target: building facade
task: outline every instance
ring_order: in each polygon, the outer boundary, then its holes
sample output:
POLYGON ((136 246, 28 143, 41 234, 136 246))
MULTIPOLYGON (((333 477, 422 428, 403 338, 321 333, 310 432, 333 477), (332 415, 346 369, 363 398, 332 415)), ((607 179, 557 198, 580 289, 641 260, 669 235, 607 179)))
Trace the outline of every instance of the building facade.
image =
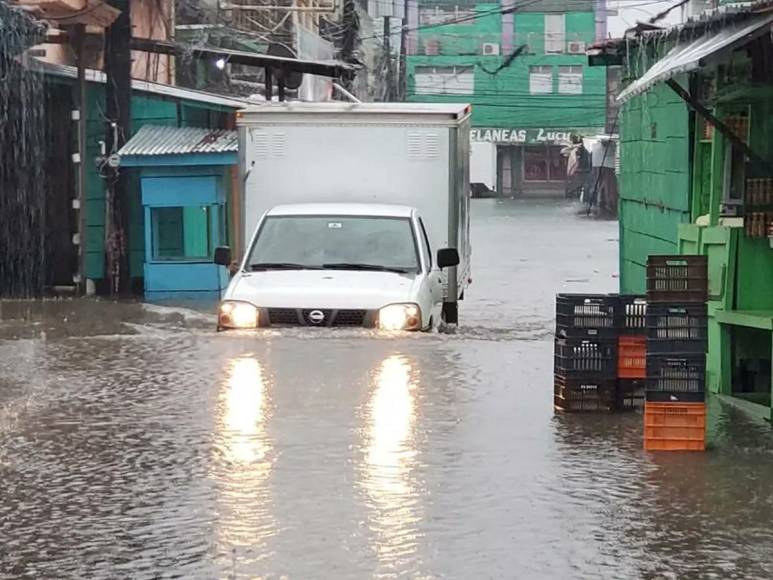
POLYGON ((560 152, 574 134, 593 136, 604 131, 606 108, 606 73, 603 69, 587 67, 586 48, 604 34, 603 17, 594 10, 595 2, 575 1, 568 12, 565 3, 549 0, 524 3, 473 3, 420 0, 408 5, 407 78, 409 100, 431 102, 470 102, 473 107, 473 181, 481 182, 504 196, 564 193, 566 178, 566 159, 560 152))
POLYGON ((646 263, 649 255, 700 254, 708 257, 708 342, 706 385, 709 391, 768 420, 773 416, 772 390, 773 358, 773 121, 773 77, 771 28, 773 24, 773 2, 768 1, 715 9, 676 28, 654 31, 622 41, 610 50, 609 60, 622 63, 625 88, 619 97, 624 101, 620 118, 621 157, 620 232, 620 292, 640 295, 646 288, 646 263))

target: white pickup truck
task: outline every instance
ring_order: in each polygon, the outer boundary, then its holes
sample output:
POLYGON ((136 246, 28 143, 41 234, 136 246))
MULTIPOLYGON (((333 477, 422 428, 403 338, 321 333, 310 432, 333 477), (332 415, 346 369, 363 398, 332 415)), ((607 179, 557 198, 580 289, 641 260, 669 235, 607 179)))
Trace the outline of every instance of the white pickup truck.
POLYGON ((379 327, 384 330, 428 330, 438 325, 442 316, 443 292, 442 268, 457 265, 459 261, 457 250, 442 250, 433 257, 422 218, 415 209, 409 207, 366 204, 310 204, 277 206, 264 216, 248 253, 228 288, 220 308, 219 325, 220 329, 283 325, 379 327))
MULTIPOLYGON (((458 105, 312 103, 264 104, 239 113, 241 167, 244 184, 242 232, 244 253, 236 257, 240 264, 222 300, 218 320, 218 329, 288 326, 342 326, 375 327, 387 330, 430 330, 443 322, 457 323, 457 303, 470 281, 469 206, 469 106, 458 105)), ((225 265, 232 261, 230 248, 217 248, 215 262, 225 265)))

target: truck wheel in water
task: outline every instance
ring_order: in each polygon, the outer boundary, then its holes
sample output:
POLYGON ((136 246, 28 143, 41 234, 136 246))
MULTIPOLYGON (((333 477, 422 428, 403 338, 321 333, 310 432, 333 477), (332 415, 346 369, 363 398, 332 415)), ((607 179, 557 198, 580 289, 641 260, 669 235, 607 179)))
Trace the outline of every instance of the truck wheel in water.
POLYGON ((458 302, 444 302, 442 311, 443 321, 448 324, 458 324, 458 302))

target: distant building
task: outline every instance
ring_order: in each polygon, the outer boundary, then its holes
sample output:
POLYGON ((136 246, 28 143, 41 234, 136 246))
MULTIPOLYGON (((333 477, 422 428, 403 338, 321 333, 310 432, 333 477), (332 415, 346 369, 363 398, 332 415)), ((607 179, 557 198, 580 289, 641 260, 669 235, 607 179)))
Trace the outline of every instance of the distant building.
POLYGON ((605 35, 605 12, 591 0, 572 2, 570 11, 566 11, 566 3, 550 0, 526 3, 478 3, 461 0, 419 0, 408 4, 408 100, 432 102, 471 102, 473 109, 473 181, 483 182, 503 196, 530 194, 563 194, 566 180, 566 159, 560 152, 574 134, 591 136, 604 132, 606 112, 606 71, 587 67, 586 47, 605 35))

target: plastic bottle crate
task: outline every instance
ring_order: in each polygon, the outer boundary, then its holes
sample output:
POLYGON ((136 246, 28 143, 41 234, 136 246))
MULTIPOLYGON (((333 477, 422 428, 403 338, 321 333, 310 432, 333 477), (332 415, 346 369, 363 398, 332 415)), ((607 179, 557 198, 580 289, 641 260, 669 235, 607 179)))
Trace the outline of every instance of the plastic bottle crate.
POLYGON ((705 403, 655 403, 647 401, 645 405, 644 418, 644 449, 654 451, 705 451, 706 411, 705 403))
POLYGON ((616 400, 616 407, 618 410, 625 411, 639 409, 643 407, 645 402, 645 380, 621 379, 617 381, 616 400))
POLYGON ((616 338, 617 334, 615 315, 616 311, 617 297, 613 295, 557 294, 556 299, 556 336, 560 338, 616 338))
POLYGON ((647 351, 652 354, 689 353, 705 353, 707 348, 708 317, 706 304, 675 304, 655 303, 650 305, 646 315, 647 323, 647 351))
POLYGON ((667 354, 655 354, 647 353, 647 401, 667 400, 674 400, 672 396, 681 401, 690 400, 703 400, 705 396, 706 358, 705 354, 681 353, 667 354))
POLYGON ((708 296, 708 273, 706 256, 678 255, 676 256, 649 256, 647 264, 647 300, 650 304, 656 302, 679 303, 706 303, 708 296))
POLYGON ((618 364, 617 377, 620 379, 646 379, 646 373, 647 338, 643 336, 634 335, 632 336, 621 336, 618 340, 618 364))
POLYGON ((616 325, 620 334, 629 335, 646 335, 646 324, 647 302, 645 296, 637 295, 619 295, 616 310, 616 325))
POLYGON ((589 340, 577 338, 569 338, 565 339, 557 338, 555 344, 554 370, 556 374, 569 378, 586 378, 598 380, 605 379, 615 379, 617 375, 617 340, 589 340))
POLYGON ((610 412, 616 409, 616 381, 612 380, 591 381, 564 377, 556 375, 554 379, 554 408, 559 411, 566 412, 610 412))

